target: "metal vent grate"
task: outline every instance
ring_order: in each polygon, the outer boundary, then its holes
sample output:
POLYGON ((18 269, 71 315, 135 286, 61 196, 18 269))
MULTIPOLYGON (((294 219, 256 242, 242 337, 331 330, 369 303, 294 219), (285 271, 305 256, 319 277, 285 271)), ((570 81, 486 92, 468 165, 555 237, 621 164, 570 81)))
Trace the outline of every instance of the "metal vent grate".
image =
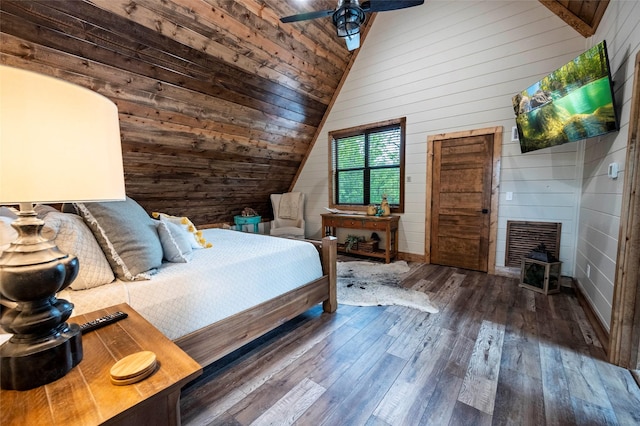
POLYGON ((505 257, 505 266, 520 267, 522 258, 543 242, 547 250, 554 254, 555 258, 559 258, 561 227, 562 223, 552 222, 507 221, 507 231, 505 257))

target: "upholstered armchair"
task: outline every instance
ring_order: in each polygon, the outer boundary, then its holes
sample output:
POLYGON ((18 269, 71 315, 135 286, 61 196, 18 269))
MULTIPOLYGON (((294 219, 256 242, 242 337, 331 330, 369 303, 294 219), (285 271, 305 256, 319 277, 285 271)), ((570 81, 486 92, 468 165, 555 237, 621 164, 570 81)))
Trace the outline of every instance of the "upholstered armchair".
POLYGON ((292 192, 281 194, 270 194, 271 201, 274 214, 274 219, 271 223, 270 234, 274 236, 282 236, 298 238, 305 238, 304 203, 304 194, 299 192, 292 192))

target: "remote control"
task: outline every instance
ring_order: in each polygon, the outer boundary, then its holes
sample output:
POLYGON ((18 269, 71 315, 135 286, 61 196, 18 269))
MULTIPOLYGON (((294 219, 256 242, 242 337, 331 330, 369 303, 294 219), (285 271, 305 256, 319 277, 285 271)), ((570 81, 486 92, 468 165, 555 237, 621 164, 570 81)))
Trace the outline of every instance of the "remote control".
POLYGON ((128 317, 128 314, 120 311, 107 315, 85 323, 80 325, 80 330, 82 334, 86 333, 105 326, 125 318, 128 317))

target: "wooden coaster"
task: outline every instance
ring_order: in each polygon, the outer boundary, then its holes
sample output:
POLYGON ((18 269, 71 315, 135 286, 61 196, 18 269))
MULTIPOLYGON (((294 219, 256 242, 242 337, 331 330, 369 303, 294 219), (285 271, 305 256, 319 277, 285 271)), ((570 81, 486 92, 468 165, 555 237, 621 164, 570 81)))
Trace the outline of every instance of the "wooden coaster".
POLYGON ((128 385, 142 380, 152 374, 155 370, 157 364, 155 352, 147 351, 142 351, 130 355, 123 358, 113 365, 110 371, 111 382, 115 385, 128 385))

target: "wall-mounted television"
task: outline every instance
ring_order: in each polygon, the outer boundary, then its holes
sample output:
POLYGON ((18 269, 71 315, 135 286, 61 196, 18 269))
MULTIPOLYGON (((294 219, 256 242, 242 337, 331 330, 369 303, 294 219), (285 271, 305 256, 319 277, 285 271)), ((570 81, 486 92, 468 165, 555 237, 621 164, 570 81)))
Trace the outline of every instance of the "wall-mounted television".
POLYGON ((613 88, 606 45, 604 40, 573 60, 513 97, 512 101, 516 117, 519 141, 522 153, 598 136, 620 130, 615 106, 613 88))

